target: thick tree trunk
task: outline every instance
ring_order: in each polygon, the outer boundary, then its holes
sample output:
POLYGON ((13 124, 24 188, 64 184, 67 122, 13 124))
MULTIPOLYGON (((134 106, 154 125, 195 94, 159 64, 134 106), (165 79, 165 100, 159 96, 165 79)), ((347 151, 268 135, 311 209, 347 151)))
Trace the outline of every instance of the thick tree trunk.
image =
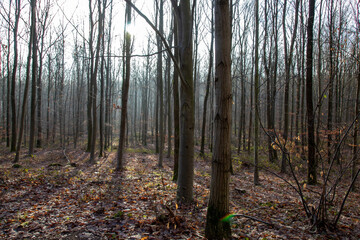
POLYGON ((178 9, 179 51, 180 66, 184 81, 181 82, 180 93, 180 133, 179 156, 179 172, 178 181, 177 200, 184 202, 191 202, 193 198, 194 159, 194 125, 195 121, 194 112, 194 100, 193 77, 192 46, 192 18, 190 8, 190 0, 181 0, 178 9))
POLYGON ((231 239, 231 233, 230 222, 220 220, 229 213, 229 190, 231 159, 231 117, 232 95, 231 72, 231 59, 230 55, 231 51, 231 37, 229 4, 229 0, 217 0, 215 4, 215 88, 216 94, 215 125, 215 131, 214 146, 212 162, 212 174, 210 192, 210 196, 207 215, 205 232, 207 239, 231 239))

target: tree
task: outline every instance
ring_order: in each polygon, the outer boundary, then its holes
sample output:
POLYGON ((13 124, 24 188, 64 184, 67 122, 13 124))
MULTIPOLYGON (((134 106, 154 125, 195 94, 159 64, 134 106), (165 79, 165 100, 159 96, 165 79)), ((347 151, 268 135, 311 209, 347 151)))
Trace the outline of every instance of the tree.
POLYGON ((36 103, 37 107, 36 121, 37 125, 37 132, 36 147, 40 148, 42 145, 42 126, 41 122, 42 122, 41 116, 42 110, 42 81, 43 61, 45 57, 44 54, 44 45, 46 33, 48 19, 50 8, 50 2, 51 1, 47 0, 45 7, 43 11, 43 18, 39 20, 41 27, 40 32, 41 30, 40 44, 39 53, 40 59, 39 66, 39 70, 36 87, 37 89, 37 99, 36 103))
MULTIPOLYGON (((21 115, 19 135, 17 140, 16 153, 14 161, 15 163, 19 161, 22 139, 24 130, 25 114, 26 114, 27 102, 28 93, 30 78, 30 70, 32 51, 33 50, 37 51, 37 47, 35 42, 36 34, 36 0, 31 0, 30 4, 31 20, 30 35, 30 39, 28 47, 28 53, 26 71, 26 76, 23 101, 21 115)), ((32 78, 36 80, 37 66, 37 58, 35 55, 38 53, 33 53, 33 61, 32 78)))
POLYGON ((103 37, 105 9, 105 4, 102 10, 101 7, 101 2, 102 1, 98 0, 98 32, 97 43, 95 53, 95 59, 94 56, 93 46, 92 43, 94 22, 93 17, 93 12, 91 4, 92 1, 89 1, 90 17, 91 30, 90 31, 90 42, 89 40, 90 47, 91 61, 90 74, 91 72, 90 85, 91 98, 92 108, 92 123, 90 153, 90 157, 89 162, 94 164, 95 160, 96 134, 97 132, 97 102, 96 98, 97 94, 97 75, 100 57, 100 53, 101 43, 103 37))
POLYGON ((230 222, 220 220, 229 213, 229 189, 231 158, 231 108, 232 104, 231 63, 231 46, 230 11, 229 0, 216 0, 215 7, 215 96, 216 100, 215 117, 214 122, 215 122, 214 145, 212 161, 212 169, 210 193, 207 216, 205 234, 208 239, 231 239, 231 233, 230 222))
POLYGON ((204 155, 205 141, 206 118, 208 101, 208 96, 209 98, 211 79, 212 75, 213 57, 213 48, 214 42, 213 44, 214 38, 214 24, 213 9, 214 7, 212 5, 211 16, 211 38, 209 56, 209 63, 207 76, 206 85, 205 95, 204 99, 203 108, 202 130, 201 133, 201 144, 200 153, 203 157, 204 155))
POLYGON ((315 135, 314 137, 315 129, 315 119, 313 107, 313 93, 312 95, 313 88, 312 81, 313 49, 313 30, 315 10, 315 0, 309 0, 309 13, 307 29, 307 41, 306 64, 306 95, 307 117, 308 139, 308 171, 307 178, 309 184, 316 184, 317 180, 315 150, 315 135))
POLYGON ((255 3, 255 80, 254 78, 255 84, 254 88, 255 90, 254 94, 255 96, 255 105, 254 138, 254 185, 258 185, 260 184, 259 179, 258 160, 259 156, 259 126, 260 116, 259 118, 260 110, 260 102, 259 95, 260 91, 259 68, 259 0, 256 0, 255 3))
MULTIPOLYGON (((159 36, 157 36, 157 52, 158 50, 157 59, 157 95, 159 102, 158 106, 159 110, 159 150, 158 165, 161 169, 163 167, 163 163, 164 141, 164 111, 163 88, 163 84, 162 55, 162 45, 161 40, 159 36)), ((157 13, 159 22, 158 26, 160 34, 163 35, 163 13, 164 15, 163 6, 164 5, 162 0, 158 1, 156 1, 157 8, 158 14, 157 13)))
POLYGON ((194 159, 194 126, 195 122, 194 105, 193 73, 192 46, 192 19, 190 7, 190 0, 181 0, 178 7, 176 0, 172 0, 174 10, 176 14, 178 26, 179 48, 179 56, 181 73, 183 77, 180 88, 180 132, 179 155, 179 170, 178 179, 177 200, 185 202, 191 202, 193 198, 194 159))
MULTIPOLYGON (((179 161, 179 151, 180 137, 179 135, 180 131, 179 110, 179 74, 176 68, 176 64, 174 64, 173 83, 173 96, 174 106, 173 110, 174 120, 174 158, 173 181, 177 182, 178 177, 179 161)), ((175 17, 174 20, 174 45, 178 46, 179 38, 178 40, 177 21, 175 17)), ((174 56, 177 61, 179 60, 179 51, 176 47, 174 50, 174 56)))
POLYGON ((127 109, 128 97, 129 87, 131 64, 130 66, 131 56, 131 34, 127 31, 126 27, 131 24, 131 6, 130 8, 131 1, 129 0, 126 5, 126 9, 125 20, 126 24, 125 29, 125 72, 123 81, 122 85, 121 106, 121 112, 120 129, 119 144, 116 159, 117 157, 117 170, 121 170, 123 167, 123 158, 126 129, 126 125, 127 109))
POLYGON ((16 0, 15 3, 15 20, 13 32, 14 36, 14 57, 13 70, 11 78, 11 84, 10 101, 12 122, 11 131, 11 140, 10 151, 12 152, 16 151, 17 129, 16 105, 16 77, 18 62, 18 28, 20 17, 21 6, 21 2, 20 0, 16 0))
POLYGON ((294 26, 293 30, 290 44, 290 48, 288 50, 287 43, 286 17, 287 4, 287 0, 285 0, 284 3, 283 16, 283 20, 282 24, 283 28, 284 46, 285 71, 285 76, 284 109, 284 126, 283 137, 285 141, 284 148, 285 146, 285 150, 283 153, 281 165, 281 172, 284 173, 286 172, 286 164, 288 160, 286 153, 286 142, 288 138, 289 126, 289 114, 290 116, 289 107, 289 96, 290 92, 289 88, 290 84, 290 73, 291 69, 294 46, 297 32, 298 17, 299 7, 300 0, 296 0, 295 5, 295 13, 294 26))
MULTIPOLYGON (((31 97, 30 126, 29 150, 29 155, 33 155, 34 153, 35 134, 35 130, 36 122, 35 123, 36 117, 36 96, 37 88, 38 66, 38 44, 36 30, 36 25, 35 28, 35 35, 33 39, 33 50, 32 48, 33 54, 33 63, 32 70, 31 97)), ((34 6, 35 8, 35 23, 33 24, 36 24, 36 2, 34 6)))

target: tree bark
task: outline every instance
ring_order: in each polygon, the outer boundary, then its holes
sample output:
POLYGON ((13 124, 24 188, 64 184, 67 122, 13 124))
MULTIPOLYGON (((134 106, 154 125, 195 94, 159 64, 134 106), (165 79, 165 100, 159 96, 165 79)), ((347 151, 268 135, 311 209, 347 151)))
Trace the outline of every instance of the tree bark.
POLYGON ((315 155, 315 138, 314 134, 315 130, 315 121, 313 106, 313 91, 312 93, 313 87, 312 82, 313 77, 312 73, 313 57, 313 30, 315 10, 315 0, 309 0, 309 13, 307 29, 307 41, 306 64, 306 94, 307 116, 308 140, 308 169, 307 178, 308 184, 313 185, 317 183, 317 175, 316 171, 317 167, 315 155))
MULTIPOLYGON (((131 65, 130 66, 131 56, 131 36, 129 32, 127 32, 125 28, 125 65, 125 77, 122 84, 121 109, 120 131, 118 151, 117 152, 117 170, 123 170, 123 159, 124 147, 126 131, 126 125, 127 109, 128 97, 131 65)), ((126 21, 126 25, 131 25, 131 8, 128 2, 126 5, 126 12, 125 17, 126 21)))
POLYGON ((254 85, 255 93, 254 91, 255 99, 255 108, 254 131, 254 185, 258 185, 260 184, 259 177, 259 171, 258 167, 259 155, 258 150, 259 152, 259 123, 260 117, 259 119, 260 109, 260 102, 259 95, 260 91, 259 66, 259 0, 256 0, 255 3, 255 81, 255 87, 254 85))
POLYGON ((209 56, 209 63, 207 76, 206 85, 205 95, 204 99, 203 108, 202 130, 201 135, 201 142, 200 155, 204 157, 205 139, 206 121, 207 109, 207 105, 210 89, 211 79, 212 73, 213 59, 214 31, 214 17, 213 10, 214 6, 212 6, 211 15, 211 38, 209 56))
POLYGON ((11 78, 11 88, 10 97, 11 105, 10 103, 11 109, 12 122, 11 131, 11 138, 10 151, 15 153, 16 149, 17 137, 17 129, 16 98, 16 78, 18 62, 18 28, 20 17, 21 6, 21 2, 20 0, 16 0, 15 3, 16 7, 15 8, 15 20, 13 33, 14 37, 14 57, 13 70, 11 78))
MULTIPOLYGON (((180 68, 184 79, 181 81, 180 92, 180 133, 179 156, 179 171, 178 180, 177 199, 181 202, 191 202, 193 198, 194 161, 194 126, 195 122, 194 103, 193 74, 192 45, 193 45, 192 36, 192 19, 190 7, 190 0, 181 0, 177 11, 179 40, 179 50, 180 68)), ((177 7, 177 5, 174 0, 173 2, 177 7)))
MULTIPOLYGON (((164 141, 164 110, 163 89, 163 74, 162 69, 163 65, 162 56, 162 45, 161 40, 159 36, 157 36, 157 48, 158 52, 157 57, 157 94, 159 102, 158 109, 159 107, 159 126, 158 124, 159 132, 159 150, 158 163, 158 167, 162 168, 163 166, 164 141)), ((159 5, 159 15, 158 13, 159 21, 159 31, 162 36, 163 34, 163 0, 160 0, 159 5)))
POLYGON ((207 215, 205 232, 207 239, 231 239, 231 233, 230 222, 220 220, 229 213, 229 190, 231 159, 231 114, 232 101, 231 66, 231 46, 230 11, 229 0, 216 0, 215 7, 215 92, 216 96, 215 123, 215 130, 214 145, 212 163, 212 172, 210 192, 210 196, 207 215))
MULTIPOLYGON (((17 140, 16 153, 14 161, 15 163, 19 161, 20 156, 20 152, 22 140, 24 129, 25 118, 27 106, 27 101, 28 93, 30 78, 30 68, 31 62, 32 50, 36 50, 36 45, 34 42, 34 40, 36 36, 36 0, 31 0, 30 5, 31 18, 30 39, 28 47, 28 55, 27 59, 26 76, 23 101, 21 115, 20 126, 19 135, 17 140)), ((36 69, 37 69, 34 57, 33 58, 33 76, 35 73, 35 80, 36 78, 36 69)))
MULTIPOLYGON (((173 84, 173 95, 174 107, 173 111, 174 119, 174 158, 173 181, 177 182, 178 177, 179 161, 179 147, 180 139, 179 135, 180 131, 179 110, 179 82, 178 84, 179 75, 175 65, 174 63, 173 84)), ((179 42, 178 35, 178 31, 177 22, 176 18, 174 18, 174 46, 178 46, 179 42)), ((179 52, 178 48, 174 48, 174 55, 176 60, 179 60, 179 52)))

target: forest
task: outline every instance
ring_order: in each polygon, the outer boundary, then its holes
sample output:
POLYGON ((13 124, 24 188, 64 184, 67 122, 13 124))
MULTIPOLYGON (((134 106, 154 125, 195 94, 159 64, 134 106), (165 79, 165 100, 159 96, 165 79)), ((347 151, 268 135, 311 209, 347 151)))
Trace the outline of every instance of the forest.
POLYGON ((359 137, 360 99, 360 2, 355 0, 123 0, 2 0, 0 7, 0 239, 281 239, 360 239, 360 141, 359 137))

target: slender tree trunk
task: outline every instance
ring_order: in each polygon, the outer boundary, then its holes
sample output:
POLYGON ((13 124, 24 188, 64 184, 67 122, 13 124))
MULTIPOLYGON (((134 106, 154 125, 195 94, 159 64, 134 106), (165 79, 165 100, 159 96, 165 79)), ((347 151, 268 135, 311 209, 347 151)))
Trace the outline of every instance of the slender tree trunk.
MULTIPOLYGON (((35 36, 33 39, 33 47, 32 51, 33 57, 32 75, 31 96, 31 110, 30 115, 31 113, 30 120, 30 129, 29 148, 29 155, 33 155, 34 153, 35 134, 36 118, 36 99, 38 71, 38 58, 37 60, 38 52, 38 43, 37 39, 36 26, 35 29, 35 36)), ((34 4, 35 10, 36 8, 36 0, 34 4)), ((36 18, 34 23, 36 24, 36 18)))
POLYGON ((255 58, 255 87, 254 85, 255 91, 254 93, 255 97, 255 110, 254 133, 254 185, 258 185, 260 184, 259 177, 259 171, 258 166, 259 156, 259 143, 260 145, 259 138, 259 124, 260 116, 259 118, 260 110, 260 102, 259 95, 260 91, 259 66, 259 0, 256 0, 255 3, 255 58))
POLYGON ((206 87, 204 100, 203 109, 202 131, 201 136, 201 144, 200 153, 203 157, 204 155, 205 141, 206 118, 207 112, 207 105, 210 89, 211 79, 212 73, 213 59, 214 31, 214 17, 213 10, 214 6, 213 6, 211 12, 212 10, 211 25, 211 38, 209 56, 209 62, 207 78, 206 83, 206 87))
MULTIPOLYGON (((15 163, 19 161, 21 145, 24 129, 25 118, 27 106, 27 100, 29 87, 30 77, 30 68, 31 62, 32 50, 36 50, 36 45, 35 41, 36 33, 36 0, 31 0, 30 5, 31 18, 30 39, 28 49, 27 65, 26 70, 26 77, 24 90, 24 94, 22 108, 21 116, 20 125, 19 135, 17 140, 16 153, 14 161, 15 163)), ((37 64, 35 63, 36 57, 33 56, 33 78, 36 79, 36 74, 37 64)))
POLYGON ((13 70, 11 78, 11 88, 10 97, 11 105, 10 103, 11 109, 12 123, 11 128, 12 126, 11 133, 11 140, 10 151, 15 153, 16 149, 17 137, 17 128, 18 128, 17 124, 16 103, 16 78, 18 62, 18 28, 20 17, 21 5, 21 1, 19 0, 15 0, 15 20, 13 33, 14 37, 14 57, 13 70))
MULTIPOLYGON (((99 133, 100 137, 99 148, 99 157, 103 157, 104 145, 104 94, 105 82, 104 77, 105 53, 105 45, 104 36, 101 37, 101 48, 102 54, 101 58, 100 75, 100 85, 101 83, 100 90, 100 101, 99 122, 99 133)), ((103 1, 103 11, 105 11, 106 5, 106 1, 103 1)), ((104 29, 102 29, 102 35, 104 34, 104 29)), ((105 25, 104 21, 103 24, 105 25)), ((105 12, 101 13, 104 14, 104 13, 105 12)), ((110 28, 109 31, 111 30, 110 28)))
MULTIPOLYGON (((163 167, 163 163, 164 141, 164 111, 163 90, 163 86, 162 57, 162 45, 160 37, 158 35, 157 40, 157 48, 158 52, 157 57, 157 90, 159 101, 159 134, 159 150, 158 165, 161 169, 163 167)), ((164 1, 160 0, 159 5, 159 33, 163 35, 163 2, 164 1)))
MULTIPOLYGON (((175 64, 174 63, 173 84, 173 95, 174 107, 173 111, 174 119, 174 158, 173 181, 177 182, 178 177, 179 161, 179 147, 180 139, 179 135, 180 131, 179 108, 180 110, 179 101, 179 85, 178 81, 179 77, 179 74, 176 68, 175 64)), ((177 22, 176 18, 174 18, 174 46, 178 46, 179 42, 178 35, 178 31, 177 22)), ((176 47, 174 50, 174 55, 177 61, 179 58, 179 51, 176 47)))
MULTIPOLYGON (((128 96, 130 76, 131 46, 131 34, 125 30, 125 77, 122 84, 122 90, 121 103, 122 101, 121 110, 120 131, 118 151, 117 152, 117 170, 121 170, 123 167, 123 158, 124 148, 126 129, 126 122, 127 110, 128 96)), ((126 13, 125 17, 127 26, 131 24, 131 8, 128 2, 126 5, 126 13)))
POLYGON ((51 75, 52 77, 51 70, 51 56, 52 55, 48 54, 48 78, 47 95, 47 103, 46 120, 46 141, 49 142, 50 132, 50 96, 52 83, 51 82, 51 75))
MULTIPOLYGON (((358 162, 358 156, 357 158, 359 146, 358 145, 358 134, 359 128, 358 123, 354 125, 353 146, 353 160, 351 170, 351 179, 353 180, 356 176, 357 169, 356 169, 358 162)), ((355 116, 358 116, 359 114, 360 109, 359 105, 360 95, 360 61, 358 61, 357 85, 356 95, 355 112, 355 116)), ((360 23, 358 23, 357 30, 358 37, 357 38, 357 44, 359 47, 360 40, 359 42, 360 27, 360 23)), ((357 184, 354 184, 352 188, 353 192, 357 187, 357 184)), ((360 59, 360 48, 358 48, 358 59, 360 59)), ((360 12, 358 12, 358 17, 360 17, 360 12)), ((360 11, 359 7, 357 10, 360 11)))
POLYGON ((308 140, 308 173, 307 175, 308 183, 313 185, 317 183, 317 177, 316 168, 317 170, 316 164, 317 166, 315 155, 315 138, 314 134, 315 130, 315 120, 313 106, 313 92, 312 78, 313 78, 312 74, 313 54, 313 30, 315 10, 315 0, 309 0, 309 15, 307 29, 307 41, 306 64, 306 94, 307 116, 308 140))
POLYGON ((285 142, 284 147, 285 151, 283 153, 281 165, 281 172, 284 173, 286 172, 287 158, 287 154, 286 143, 288 139, 289 129, 289 106, 290 100, 289 102, 290 86, 290 75, 292 62, 292 58, 297 29, 299 6, 300 1, 296 0, 295 7, 295 22, 290 45, 290 49, 287 49, 286 25, 286 20, 285 22, 286 16, 287 4, 287 0, 284 1, 283 20, 283 24, 282 22, 283 28, 284 41, 285 75, 285 81, 284 104, 284 126, 283 137, 285 142))
MULTIPOLYGON (((10 48, 11 42, 11 27, 9 24, 8 28, 8 32, 7 41, 8 39, 7 45, 8 43, 7 56, 6 62, 7 70, 7 85, 6 90, 7 88, 6 97, 6 147, 10 147, 10 103, 11 79, 10 60, 10 56, 11 52, 10 48)), ((11 9, 12 2, 10 0, 9 3, 9 9, 11 9)), ((8 18, 10 19, 11 15, 9 10, 8 18)))
POLYGON ((95 60, 91 73, 91 78, 92 96, 92 124, 93 122, 92 129, 92 134, 90 150, 90 157, 89 162, 91 163, 95 163, 95 153, 96 145, 97 123, 97 106, 96 108, 97 102, 97 75, 100 57, 100 53, 101 43, 103 38, 103 34, 104 26, 103 28, 105 9, 105 3, 102 11, 101 7, 101 2, 102 1, 98 0, 98 34, 97 43, 96 47, 95 60))
POLYGON ((216 63, 215 74, 216 103, 215 116, 215 131, 214 148, 212 162, 212 173, 209 202, 206 223, 205 234, 208 239, 231 239, 231 229, 229 221, 221 221, 229 212, 229 190, 231 159, 231 113, 232 99, 231 66, 231 42, 230 15, 229 0, 216 0, 215 7, 215 59, 216 63))
MULTIPOLYGON (((171 104, 171 60, 169 56, 167 57, 166 63, 167 83, 167 88, 166 86, 167 92, 167 119, 168 123, 167 144, 168 149, 167 154, 167 158, 170 158, 171 154, 172 146, 172 140, 171 142, 172 136, 172 123, 171 104)), ((170 33, 169 39, 169 43, 172 43, 173 41, 173 33, 170 33)))
POLYGON ((334 1, 332 0, 330 1, 329 26, 329 54, 330 68, 328 90, 328 106, 327 127, 328 134, 327 138, 328 158, 328 162, 330 162, 331 156, 332 133, 332 129, 333 125, 332 121, 333 119, 333 84, 335 76, 334 67, 334 60, 333 62, 334 54, 334 43, 333 39, 334 31, 334 25, 333 16, 334 14, 333 9, 334 1))

